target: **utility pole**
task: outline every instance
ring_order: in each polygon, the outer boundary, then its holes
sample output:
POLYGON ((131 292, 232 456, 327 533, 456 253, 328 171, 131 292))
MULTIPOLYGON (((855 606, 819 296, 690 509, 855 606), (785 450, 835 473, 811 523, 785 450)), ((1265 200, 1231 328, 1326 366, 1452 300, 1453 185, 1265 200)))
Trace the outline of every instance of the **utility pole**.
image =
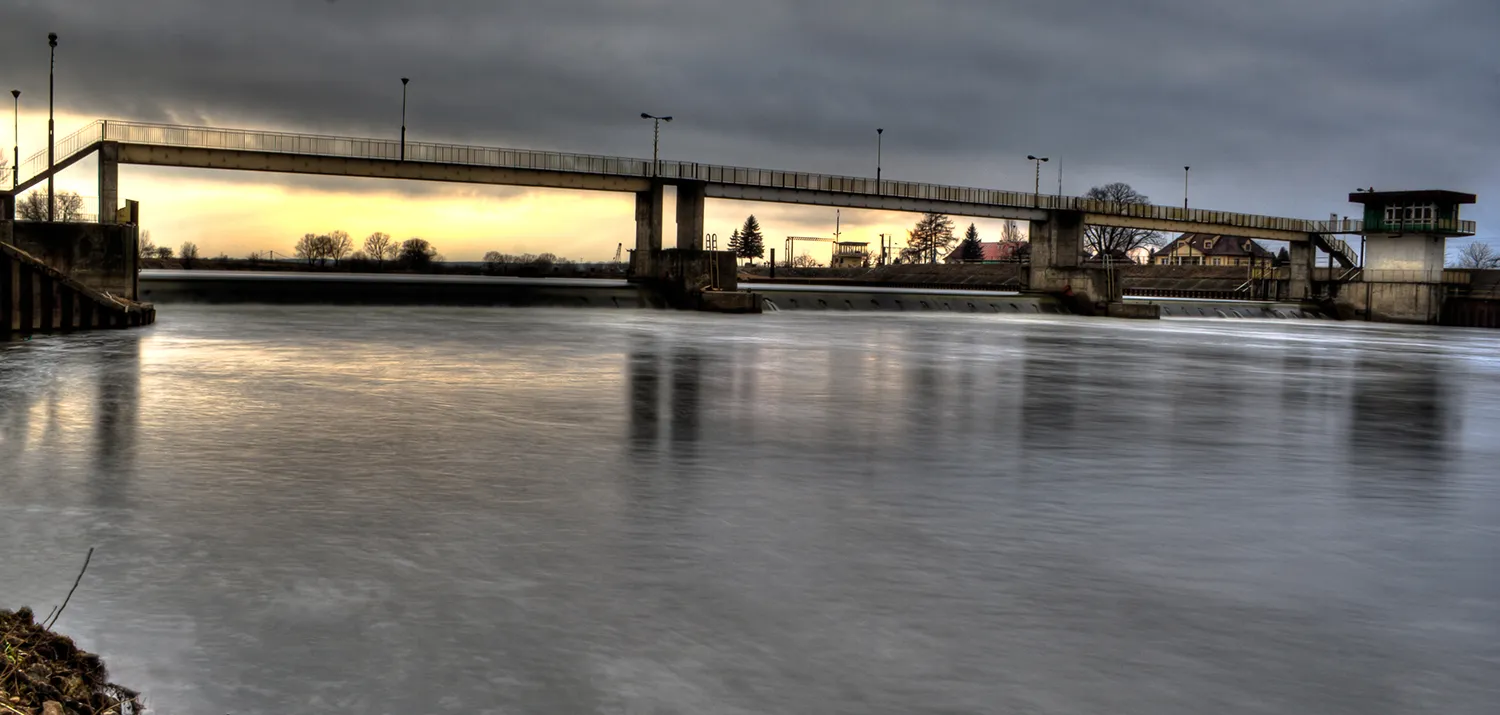
POLYGON ((883 128, 877 128, 877 193, 883 193, 881 186, 881 162, 882 146, 883 128))
POLYGON ((19 97, 21 93, 17 88, 10 91, 14 101, 14 109, 13 130, 14 136, 12 176, 13 178, 13 188, 18 185, 19 173, 18 125, 19 109, 19 97))
POLYGON ((408 77, 401 77, 402 87, 402 116, 400 138, 400 160, 405 161, 406 127, 407 91, 407 86, 410 80, 408 77))
POLYGON ((1046 157, 1040 157, 1033 155, 1028 155, 1027 159, 1035 162, 1034 204, 1034 207, 1039 207, 1040 164, 1050 160, 1046 157))
POLYGON ((640 116, 640 118, 653 120, 654 124, 653 139, 653 148, 652 177, 659 176, 659 131, 661 122, 672 122, 673 116, 660 116, 660 117, 643 112, 640 116))
POLYGON ((1184 166, 1184 210, 1188 211, 1188 198, 1189 184, 1190 166, 1184 166))
POLYGON ((48 33, 49 47, 49 105, 48 138, 47 220, 52 223, 55 219, 54 197, 55 141, 54 96, 55 51, 58 37, 56 33, 48 33))

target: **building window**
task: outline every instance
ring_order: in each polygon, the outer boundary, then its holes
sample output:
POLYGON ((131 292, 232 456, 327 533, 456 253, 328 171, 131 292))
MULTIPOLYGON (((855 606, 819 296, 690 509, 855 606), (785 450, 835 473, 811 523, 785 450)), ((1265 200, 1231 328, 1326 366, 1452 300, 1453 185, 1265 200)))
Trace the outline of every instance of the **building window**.
POLYGON ((1427 204, 1423 205, 1390 205, 1385 207, 1385 224, 1429 224, 1433 222, 1436 216, 1436 209, 1434 204, 1427 204))
POLYGON ((1216 266, 1221 265, 1221 263, 1222 259, 1216 257, 1212 259, 1212 264, 1216 266))

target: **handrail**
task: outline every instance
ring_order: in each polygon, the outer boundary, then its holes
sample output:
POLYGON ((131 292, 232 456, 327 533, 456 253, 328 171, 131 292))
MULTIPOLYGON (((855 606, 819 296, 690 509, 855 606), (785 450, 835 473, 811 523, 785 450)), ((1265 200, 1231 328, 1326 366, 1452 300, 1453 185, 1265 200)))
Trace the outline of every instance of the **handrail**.
MULTIPOLYGON (((54 148, 54 163, 58 163, 78 152, 85 150, 103 138, 103 120, 96 120, 55 143, 54 148)), ((25 170, 26 181, 47 170, 47 151, 44 149, 33 154, 23 161, 20 168, 25 170)))
MULTIPOLYGON (((711 183, 895 197, 1023 209, 1066 210, 1101 216, 1220 225, 1230 233, 1236 227, 1303 233, 1334 232, 1330 222, 1168 206, 1120 203, 1086 198, 847 176, 662 160, 653 167, 651 160, 612 156, 409 141, 404 144, 404 158, 409 161, 696 181, 711 183)), ((401 161, 403 148, 398 140, 105 120, 96 120, 57 143, 56 161, 89 148, 101 140, 144 145, 216 149, 401 161)), ((33 177, 46 169, 46 152, 38 152, 23 162, 23 170, 33 177)))

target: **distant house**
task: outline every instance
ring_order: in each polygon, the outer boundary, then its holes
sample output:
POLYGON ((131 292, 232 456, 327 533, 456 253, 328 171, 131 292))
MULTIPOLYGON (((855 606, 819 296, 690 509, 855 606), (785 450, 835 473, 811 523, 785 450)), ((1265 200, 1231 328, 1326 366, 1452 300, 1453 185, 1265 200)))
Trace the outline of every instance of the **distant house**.
MULTIPOLYGON (((984 263, 1014 262, 1024 254, 1024 247, 1030 245, 1022 241, 1013 242, 981 242, 982 258, 977 261, 968 261, 984 263)), ((961 243, 944 258, 944 264, 956 264, 965 262, 962 258, 962 245, 961 243)))
POLYGON ((1165 246, 1151 254, 1150 262, 1155 265, 1189 265, 1248 266, 1252 263, 1270 265, 1275 255, 1250 238, 1201 233, 1187 233, 1179 236, 1165 246))
POLYGON ((856 268, 869 266, 871 256, 868 242, 848 242, 841 241, 835 242, 829 265, 834 268, 856 268))

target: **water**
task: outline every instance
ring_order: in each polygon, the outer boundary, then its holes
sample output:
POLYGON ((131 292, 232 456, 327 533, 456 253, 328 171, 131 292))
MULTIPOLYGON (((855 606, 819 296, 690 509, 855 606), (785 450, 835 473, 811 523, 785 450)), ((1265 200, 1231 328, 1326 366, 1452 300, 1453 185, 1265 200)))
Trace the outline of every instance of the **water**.
POLYGON ((1500 333, 1303 322, 1198 321, 1126 322, 987 316, 798 313, 743 318, 626 311, 170 306, 153 329, 56 337, 0 347, 0 603, 48 609, 65 595, 88 546, 99 550, 58 627, 105 656, 118 682, 144 690, 157 713, 581 713, 1497 713, 1500 697, 1500 333))

